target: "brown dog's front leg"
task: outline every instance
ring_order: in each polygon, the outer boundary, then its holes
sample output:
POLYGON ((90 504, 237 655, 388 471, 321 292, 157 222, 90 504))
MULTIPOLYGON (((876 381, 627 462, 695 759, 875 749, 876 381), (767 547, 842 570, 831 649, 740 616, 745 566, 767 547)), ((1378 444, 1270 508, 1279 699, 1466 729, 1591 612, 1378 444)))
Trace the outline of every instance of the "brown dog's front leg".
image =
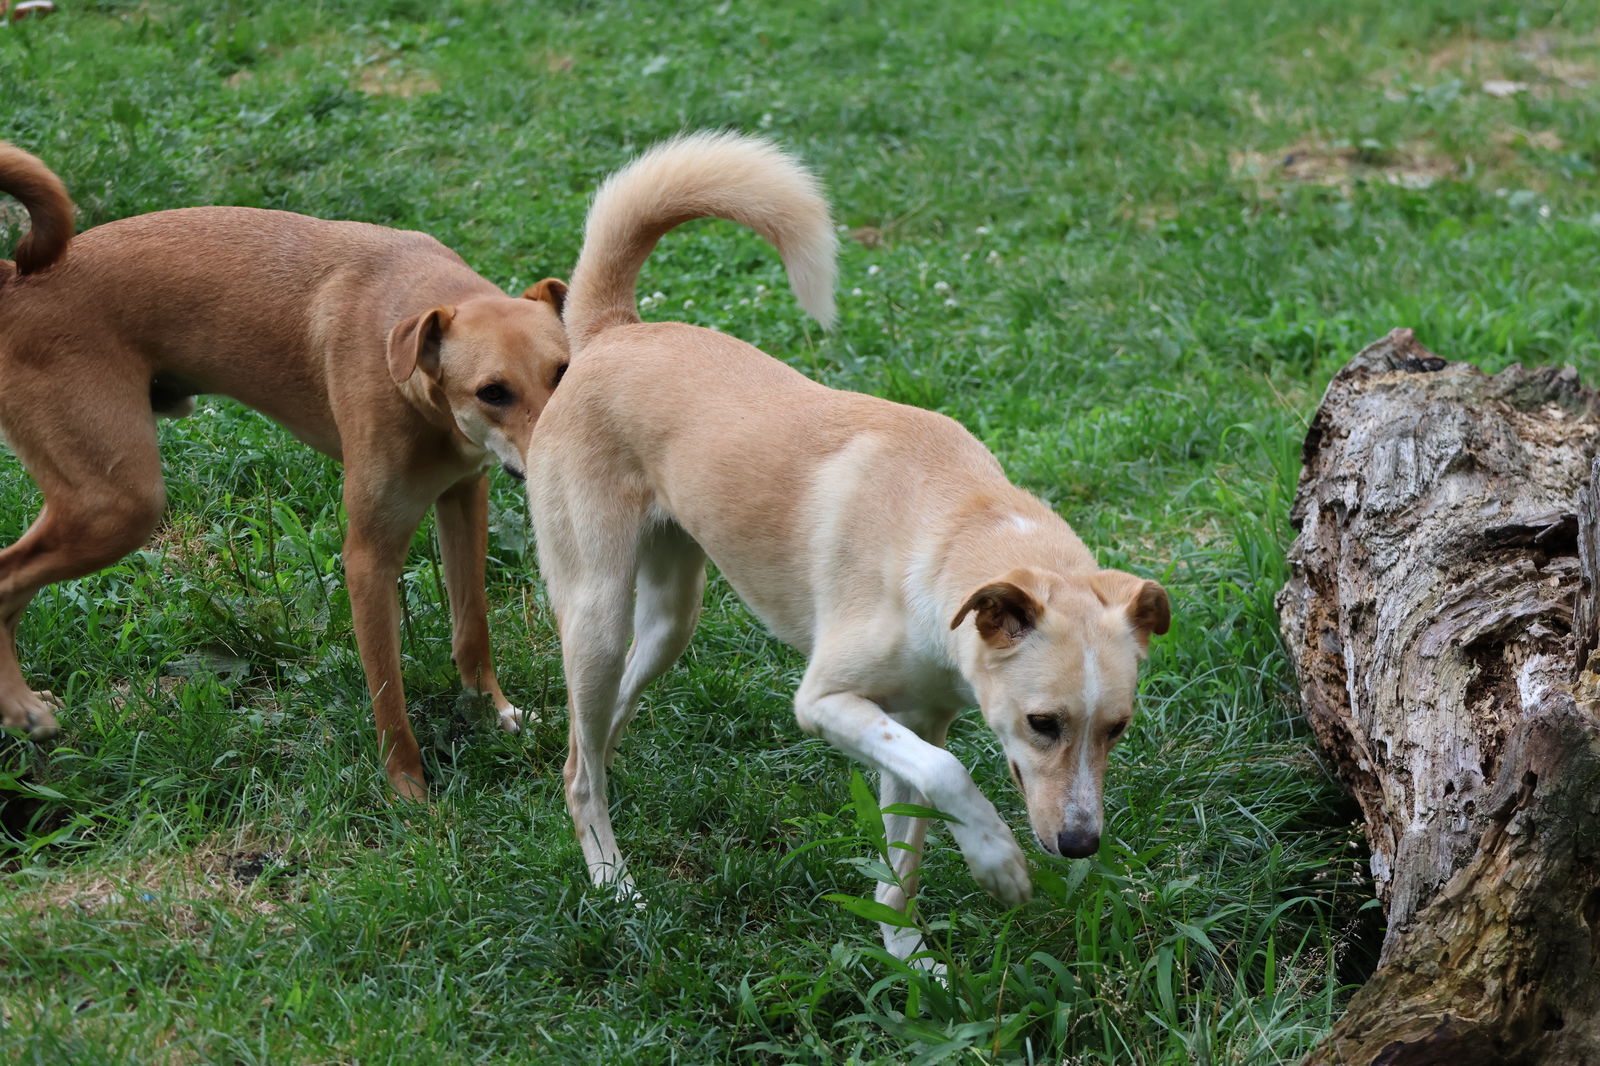
POLYGON ((380 749, 384 756, 388 778, 395 791, 408 800, 426 801, 427 790, 419 749, 408 719, 402 680, 399 646, 400 612, 397 586, 411 532, 396 535, 396 526, 376 524, 347 493, 348 531, 343 554, 357 644, 373 705, 380 749))
POLYGON ((488 485, 486 477, 478 476, 459 483, 444 492, 436 502, 437 527, 452 622, 454 660, 467 690, 489 695, 496 709, 500 727, 510 733, 519 730, 525 713, 510 703, 498 684, 490 650, 485 583, 488 511, 488 485))

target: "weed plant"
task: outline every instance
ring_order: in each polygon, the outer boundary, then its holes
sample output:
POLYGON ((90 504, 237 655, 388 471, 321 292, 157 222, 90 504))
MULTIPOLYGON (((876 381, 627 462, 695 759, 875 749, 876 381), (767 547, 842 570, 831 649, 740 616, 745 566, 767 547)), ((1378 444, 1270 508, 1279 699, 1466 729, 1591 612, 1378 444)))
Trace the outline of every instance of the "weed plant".
MULTIPOLYGON (((1036 900, 1010 912, 977 891, 943 831, 934 832, 918 914, 948 977, 933 981, 882 955, 870 906, 879 815, 846 759, 795 730, 788 703, 803 662, 763 633, 719 580, 685 662, 653 689, 616 766, 616 822, 649 906, 637 911, 589 888, 560 794, 565 695, 518 485, 495 480, 490 579, 496 654, 508 692, 543 717, 517 737, 493 731, 486 707, 458 695, 432 528, 419 532, 403 583, 406 686, 437 799, 428 807, 398 807, 385 793, 342 580, 339 470, 252 412, 218 399, 161 430, 171 506, 149 546, 103 573, 43 590, 18 637, 29 679, 67 700, 59 742, 0 742, 0 1058, 17 1063, 899 1063, 1246 1064, 1292 1062, 1325 1031, 1371 965, 1378 928, 1348 803, 1315 758, 1274 622, 1301 436, 1325 381, 1358 347, 1403 324, 1446 358, 1596 366, 1600 223, 1600 7, 1549 0, 1148 0, 694 5, 592 0, 526 6, 501 0, 63 0, 56 15, 0 27, 0 136, 38 153, 65 177, 87 226, 149 209, 237 203, 428 230, 509 291, 571 268, 594 186, 641 148, 685 128, 726 127, 772 134, 826 179, 842 230, 841 327, 825 335, 801 317, 771 249, 731 224, 699 223, 665 241, 642 278, 645 317, 690 321, 744 337, 822 381, 940 410, 965 422, 1111 564, 1161 579, 1174 595, 1175 630, 1154 643, 1138 719, 1108 773, 1106 842, 1097 858, 1065 863, 1035 852, 1036 900)), ((950 742, 1014 825, 1025 824, 993 740, 970 714, 950 742)), ((0 462, 0 541, 15 540, 38 509, 38 491, 9 457, 0 462)), ((2 201, 0 248, 12 248, 25 220, 2 201)))

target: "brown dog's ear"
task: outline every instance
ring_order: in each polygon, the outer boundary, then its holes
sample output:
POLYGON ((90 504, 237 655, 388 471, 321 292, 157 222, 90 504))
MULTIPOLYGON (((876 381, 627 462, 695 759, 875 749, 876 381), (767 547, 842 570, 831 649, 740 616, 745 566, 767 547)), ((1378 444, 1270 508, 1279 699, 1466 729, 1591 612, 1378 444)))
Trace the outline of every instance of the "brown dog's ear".
POLYGON ((454 309, 445 307, 438 307, 398 323, 390 332, 387 347, 387 361, 393 380, 399 384, 408 380, 419 366, 430 376, 436 376, 438 369, 442 334, 454 317, 454 309))
POLYGON ((552 304, 559 316, 563 314, 568 291, 568 287, 565 282, 554 278, 546 278, 529 287, 523 294, 524 299, 546 302, 552 304))
POLYGON ((958 628, 969 612, 975 613, 975 624, 981 638, 993 648, 1003 649, 1015 646, 1034 629, 1044 607, 1028 592, 1010 580, 1000 580, 983 586, 972 593, 961 606, 951 623, 951 630, 958 628))
POLYGON ((1147 649, 1150 636, 1168 633, 1171 619, 1170 604, 1166 591, 1158 583, 1118 570, 1104 570, 1094 575, 1091 584, 1098 598, 1108 607, 1125 606, 1127 616, 1141 647, 1147 649))

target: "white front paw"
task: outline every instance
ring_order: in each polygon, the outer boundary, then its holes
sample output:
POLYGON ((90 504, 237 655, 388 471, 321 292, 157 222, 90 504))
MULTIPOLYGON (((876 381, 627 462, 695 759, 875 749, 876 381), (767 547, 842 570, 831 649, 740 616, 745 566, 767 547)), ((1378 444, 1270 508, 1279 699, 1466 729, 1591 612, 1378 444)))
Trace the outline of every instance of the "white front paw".
POLYGON ((539 720, 537 714, 525 712, 513 705, 507 704, 497 710, 497 723, 500 729, 509 733, 514 733, 519 731, 525 722, 534 722, 539 720))
POLYGON ((614 898, 620 903, 626 904, 631 903, 636 909, 643 910, 646 905, 645 897, 636 887, 631 877, 624 872, 619 864, 606 864, 591 871, 591 880, 596 887, 611 889, 614 898))
POLYGON ((1031 880, 1023 854, 1009 828, 1001 822, 991 827, 965 831, 957 838, 974 878, 980 886, 1008 906, 1015 906, 1025 902, 1031 897, 1031 880))

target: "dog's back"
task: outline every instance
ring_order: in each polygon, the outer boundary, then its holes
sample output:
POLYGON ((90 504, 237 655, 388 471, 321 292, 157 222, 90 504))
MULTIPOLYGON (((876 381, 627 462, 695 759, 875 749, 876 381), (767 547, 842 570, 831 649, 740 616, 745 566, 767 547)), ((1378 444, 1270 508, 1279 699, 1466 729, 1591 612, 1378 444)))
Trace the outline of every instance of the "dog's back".
MULTIPOLYGON (((332 288, 335 301, 342 275, 356 281, 382 276, 398 301, 417 286, 394 281, 428 282, 428 299, 498 291, 471 272, 459 256, 428 235, 355 222, 329 221, 288 212, 236 207, 197 207, 155 212, 106 223, 73 237, 74 209, 64 184, 40 159, 21 149, 0 141, 0 192, 14 197, 30 215, 30 228, 14 250, 14 265, 0 259, 0 283, 35 282, 0 293, 0 316, 12 315, 5 332, 12 335, 32 321, 56 331, 74 323, 118 331, 145 351, 180 345, 185 335, 206 335, 219 353, 264 343, 281 346, 283 329, 315 329, 315 322, 284 322, 281 308, 305 307, 309 315, 361 316, 370 309, 355 303, 335 309, 316 299, 320 289, 332 288), (93 294, 93 309, 84 307, 85 292, 93 294), (22 298, 29 302, 25 311, 14 306, 22 298)), ((373 308, 392 319, 421 308, 373 308)))
POLYGON ((44 351, 74 373, 95 373, 93 367, 134 364, 151 385, 152 407, 160 414, 182 413, 189 394, 224 393, 271 416, 326 452, 337 455, 328 393, 388 379, 380 359, 390 325, 434 306, 502 294, 449 249, 426 234, 349 221, 328 221, 290 212, 240 207, 184 207, 114 220, 72 237, 72 207, 58 178, 30 153, 0 144, 0 191, 14 195, 29 211, 33 226, 17 247, 15 266, 0 262, 0 371, 8 359, 41 358, 44 351), (371 368, 340 364, 356 352, 376 354, 371 368))

